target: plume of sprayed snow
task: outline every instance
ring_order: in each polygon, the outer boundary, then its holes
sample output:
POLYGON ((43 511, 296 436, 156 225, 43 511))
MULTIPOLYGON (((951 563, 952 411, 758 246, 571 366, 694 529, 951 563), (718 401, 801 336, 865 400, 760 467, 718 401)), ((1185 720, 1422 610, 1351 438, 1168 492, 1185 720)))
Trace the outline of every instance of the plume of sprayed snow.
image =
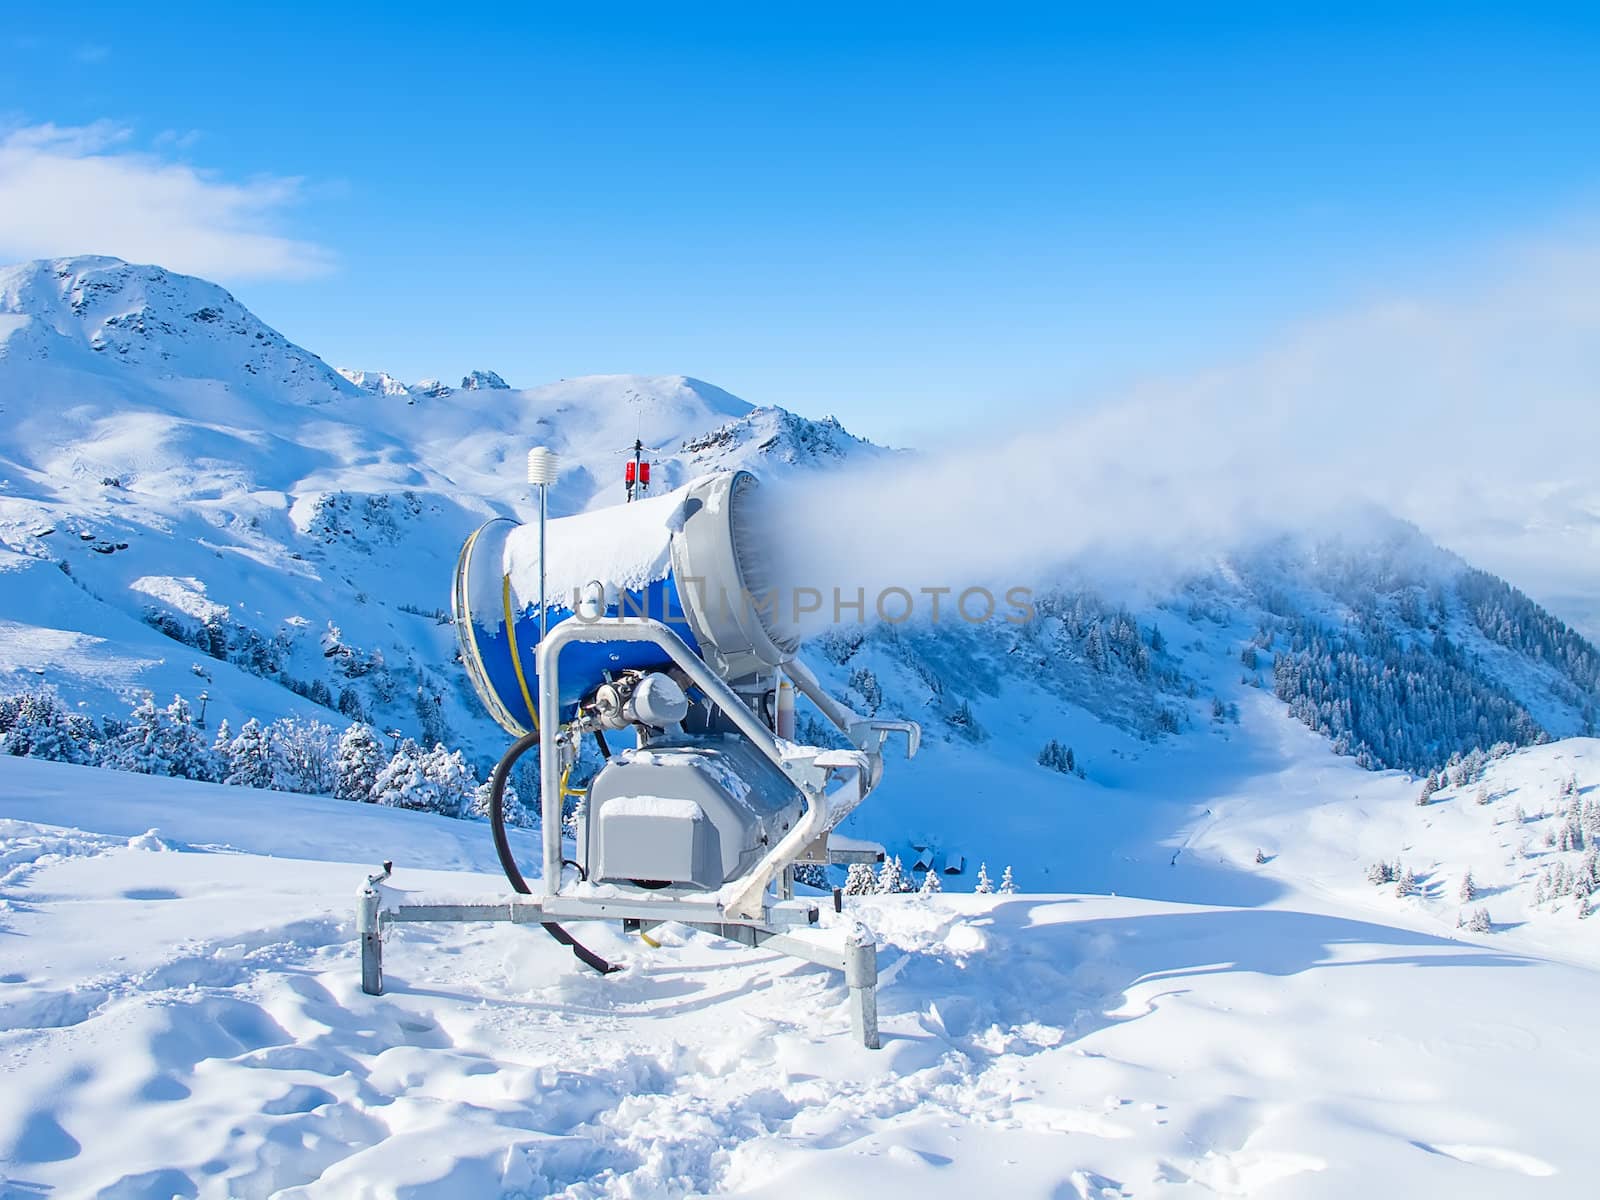
POLYGON ((1114 403, 1033 431, 975 433, 966 445, 773 488, 766 498, 784 555, 784 583, 828 591, 1027 586, 1080 573, 1113 592, 1154 592, 1236 550, 1284 533, 1356 535, 1375 509, 1413 522, 1433 538, 1495 569, 1513 565, 1535 592, 1570 566, 1575 548, 1600 593, 1600 489, 1592 481, 1600 442, 1600 251, 1585 243, 1523 250, 1513 267, 1447 298, 1387 301, 1300 328, 1256 358, 1189 379, 1158 382, 1114 403))

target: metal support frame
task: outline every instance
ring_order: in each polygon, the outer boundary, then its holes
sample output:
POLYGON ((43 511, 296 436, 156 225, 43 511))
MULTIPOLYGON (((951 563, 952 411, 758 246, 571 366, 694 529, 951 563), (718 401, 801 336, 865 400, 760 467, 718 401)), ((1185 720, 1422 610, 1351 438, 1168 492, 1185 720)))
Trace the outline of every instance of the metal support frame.
POLYGON ((358 898, 357 927, 360 938, 362 989, 368 995, 383 995, 383 933, 386 926, 397 923, 479 922, 534 924, 558 917, 568 919, 615 919, 652 926, 670 921, 752 947, 761 947, 842 972, 847 989, 852 1036, 868 1049, 879 1049, 876 942, 871 933, 858 923, 843 931, 817 930, 818 908, 806 901, 782 900, 767 907, 768 925, 726 919, 714 901, 685 899, 665 903, 621 897, 522 897, 469 901, 422 896, 402 902, 386 884, 393 867, 385 862, 383 872, 369 877, 358 898))
MULTIPOLYGON (((833 770, 802 757, 783 755, 772 732, 756 717, 726 682, 712 672, 666 624, 649 618, 615 617, 590 620, 568 619, 542 637, 536 653, 539 688, 540 775, 544 865, 547 891, 558 891, 562 873, 559 720, 560 704, 559 653, 568 643, 627 640, 651 643, 664 651, 692 682, 732 720, 742 734, 795 783, 807 804, 799 822, 775 843, 748 874, 723 887, 727 917, 760 922, 766 893, 774 880, 829 825, 830 807, 824 790, 833 770)), ((859 790, 864 796, 872 767, 863 762, 859 790)))
POLYGON ((750 946, 761 946, 842 972, 848 989, 853 1034, 865 1047, 878 1049, 876 941, 865 928, 855 924, 839 939, 817 929, 818 907, 793 897, 793 864, 809 852, 829 858, 826 833, 876 785, 881 769, 881 746, 888 732, 906 732, 909 753, 915 753, 919 731, 914 722, 866 721, 829 698, 811 673, 798 663, 784 669, 859 749, 786 755, 772 733, 724 680, 715 674, 667 625, 644 617, 604 617, 567 619, 542 634, 536 653, 543 863, 546 894, 473 901, 416 896, 403 902, 386 884, 392 864, 369 878, 360 896, 356 921, 361 941, 363 992, 383 994, 382 941, 384 926, 398 922, 469 922, 546 923, 559 920, 621 920, 641 926, 675 922, 750 946), (644 641, 659 647, 800 790, 806 806, 800 820, 770 848, 751 871, 712 893, 609 895, 599 888, 576 894, 563 892, 561 719, 559 654, 569 642, 644 641), (841 771, 855 778, 854 797, 848 785, 829 794, 827 787, 841 771))

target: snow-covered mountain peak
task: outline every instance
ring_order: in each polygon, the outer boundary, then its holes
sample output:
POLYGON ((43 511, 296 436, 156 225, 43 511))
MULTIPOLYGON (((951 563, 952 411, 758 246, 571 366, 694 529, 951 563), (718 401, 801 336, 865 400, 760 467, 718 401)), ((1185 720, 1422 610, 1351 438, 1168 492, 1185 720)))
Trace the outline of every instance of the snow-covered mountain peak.
POLYGON ((386 372, 357 370, 337 367, 337 373, 361 390, 376 395, 410 398, 411 390, 407 385, 386 372))
POLYGON ((198 278, 102 255, 34 261, 0 269, 0 355, 16 361, 49 361, 98 374, 118 373, 129 367, 150 369, 162 376, 177 375, 221 382, 242 391, 300 403, 324 403, 354 392, 349 383, 314 354, 299 347, 259 319, 219 285, 198 278))
POLYGON ((492 371, 474 369, 462 378, 461 387, 466 390, 511 390, 509 386, 500 375, 492 371))
POLYGON ((696 466, 714 470, 755 449, 768 460, 801 467, 834 467, 854 456, 872 457, 888 453, 884 448, 850 434, 831 414, 815 421, 776 407, 759 407, 683 443, 683 451, 696 466))

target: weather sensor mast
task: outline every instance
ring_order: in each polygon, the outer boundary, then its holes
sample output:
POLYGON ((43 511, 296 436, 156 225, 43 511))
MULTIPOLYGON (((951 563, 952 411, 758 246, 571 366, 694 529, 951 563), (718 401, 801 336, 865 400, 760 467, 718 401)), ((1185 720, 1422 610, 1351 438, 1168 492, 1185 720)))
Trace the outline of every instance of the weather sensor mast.
POLYGON ((625 463, 624 474, 626 502, 631 503, 648 495, 651 482, 651 462, 644 457, 645 451, 641 439, 636 439, 632 449, 632 458, 625 463))
POLYGON ((539 605, 541 636, 549 629, 544 615, 547 611, 546 588, 546 579, 544 567, 548 513, 548 490, 557 480, 559 473, 559 456, 545 447, 533 447, 527 455, 527 475, 529 484, 537 489, 538 503, 540 575, 539 582, 539 605))
MULTIPOLYGON (((546 490, 556 477, 555 455, 537 450, 529 456, 529 481, 541 490, 538 530, 504 519, 491 521, 466 539, 456 571, 452 605, 462 661, 485 710, 515 739, 493 774, 489 812, 497 852, 515 896, 474 903, 432 901, 393 889, 387 870, 369 881, 360 908, 366 990, 381 991, 381 929, 389 922, 415 920, 534 920, 598 971, 616 968, 573 938, 561 922, 612 918, 641 933, 668 921, 831 966, 846 975, 853 1030, 866 1045, 877 1046, 876 953, 872 935, 840 912, 794 896, 794 866, 874 861, 882 851, 838 838, 833 831, 880 782, 886 738, 902 733, 909 756, 917 750, 921 729, 913 722, 865 718, 829 695, 798 657, 799 632, 787 619, 772 565, 780 556, 755 498, 760 484, 746 471, 711 474, 658 497, 639 493, 624 505, 546 522, 546 490), (543 886, 536 895, 522 873, 503 817, 505 783, 521 754, 538 747, 543 886), (844 735, 848 750, 794 742, 796 692, 844 735), (585 739, 592 739, 601 763, 582 786, 570 786, 585 739), (613 752, 607 738, 631 732, 634 745, 613 752), (574 815, 563 810, 569 794, 580 798, 574 815), (564 838, 564 815, 575 834, 564 838)), ((636 443, 630 482, 647 485, 641 446, 636 443)))

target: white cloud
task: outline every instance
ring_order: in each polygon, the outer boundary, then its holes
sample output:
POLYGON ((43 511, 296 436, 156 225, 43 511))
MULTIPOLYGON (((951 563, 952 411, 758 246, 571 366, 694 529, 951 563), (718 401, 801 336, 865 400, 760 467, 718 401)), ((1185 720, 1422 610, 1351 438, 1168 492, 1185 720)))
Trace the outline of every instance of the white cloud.
POLYGON ((299 197, 300 179, 264 176, 240 183, 223 180, 217 173, 131 148, 131 130, 108 121, 85 126, 33 125, 0 133, 0 261, 99 253, 219 279, 301 278, 329 271, 333 256, 323 247, 276 232, 282 212, 299 197))

